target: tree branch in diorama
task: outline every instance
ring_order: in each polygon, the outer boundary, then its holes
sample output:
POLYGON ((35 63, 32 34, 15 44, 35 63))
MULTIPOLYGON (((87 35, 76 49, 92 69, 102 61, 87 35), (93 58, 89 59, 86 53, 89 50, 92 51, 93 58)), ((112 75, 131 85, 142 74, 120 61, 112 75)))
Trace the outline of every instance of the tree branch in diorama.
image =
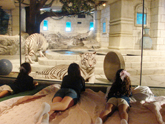
POLYGON ((52 5, 55 0, 28 0, 15 0, 15 3, 19 3, 20 2, 29 7, 26 7, 27 21, 26 19, 27 25, 27 29, 26 31, 29 35, 35 33, 39 33, 40 31, 40 24, 46 17, 50 17, 54 16, 57 17, 68 16, 73 15, 86 14, 90 15, 92 11, 96 10, 96 8, 106 2, 107 1, 100 1, 96 2, 96 0, 60 0, 58 1, 62 4, 62 8, 60 12, 55 12, 51 9, 48 11, 44 11, 41 13, 40 9, 43 8, 51 8, 52 5), (29 3, 27 2, 29 1, 29 3))

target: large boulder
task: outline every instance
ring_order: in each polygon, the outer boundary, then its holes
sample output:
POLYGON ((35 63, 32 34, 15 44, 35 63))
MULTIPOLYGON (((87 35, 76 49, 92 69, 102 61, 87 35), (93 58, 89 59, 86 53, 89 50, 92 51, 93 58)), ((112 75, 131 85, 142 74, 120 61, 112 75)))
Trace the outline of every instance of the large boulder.
MULTIPOLYGON (((12 55, 19 54, 19 50, 20 46, 19 44, 20 44, 19 42, 20 38, 19 40, 19 35, 12 36, 4 35, 0 35, 0 55, 12 55)), ((23 55, 24 51, 24 48, 25 38, 23 37, 21 37, 21 52, 23 55)))

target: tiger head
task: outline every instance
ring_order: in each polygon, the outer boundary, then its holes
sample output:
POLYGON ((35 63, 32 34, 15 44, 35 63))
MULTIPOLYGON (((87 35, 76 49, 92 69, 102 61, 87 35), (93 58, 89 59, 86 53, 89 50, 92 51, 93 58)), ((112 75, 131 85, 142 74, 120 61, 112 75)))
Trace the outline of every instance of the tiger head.
POLYGON ((80 65, 82 66, 80 67, 87 68, 94 68, 96 64, 96 52, 92 52, 91 54, 91 52, 87 52, 87 53, 80 54, 81 60, 80 65))

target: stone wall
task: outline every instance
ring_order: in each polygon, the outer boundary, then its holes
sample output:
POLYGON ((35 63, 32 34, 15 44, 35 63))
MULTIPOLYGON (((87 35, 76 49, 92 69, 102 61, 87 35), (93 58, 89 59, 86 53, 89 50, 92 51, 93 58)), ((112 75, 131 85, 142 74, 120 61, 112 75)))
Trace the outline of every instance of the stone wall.
POLYGON ((133 6, 133 1, 131 0, 114 0, 113 2, 109 3, 110 7, 110 23, 109 46, 108 48, 113 49, 133 49, 134 44, 133 43, 133 36, 132 38, 133 32, 134 15, 133 6))
MULTIPOLYGON (((133 49, 137 50, 141 49, 142 31, 142 26, 136 24, 136 15, 137 11, 142 13, 143 8, 143 4, 141 0, 132 0, 134 1, 126 0, 114 0, 110 2, 109 1, 110 9, 110 27, 109 48, 120 49, 133 49), (116 8, 120 8, 118 9, 116 11, 116 8)), ((165 48, 165 6, 165 0, 145 0, 144 6, 144 11, 147 15, 147 22, 144 26, 144 27, 148 26, 150 30, 149 34, 152 40, 153 45, 152 46, 151 50, 164 50, 165 48)))
MULTIPOLYGON (((136 16, 137 12, 143 13, 143 4, 141 0, 112 0, 107 3, 110 7, 110 19, 109 38, 109 48, 116 49, 134 49, 136 50, 141 49, 142 31, 142 25, 137 25, 136 22, 136 16)), ((147 23, 143 26, 146 27, 146 26, 150 28, 150 30, 149 34, 152 39, 153 43, 153 45, 151 49, 155 49, 163 50, 165 47, 165 40, 164 36, 165 32, 165 20, 164 22, 165 14, 165 7, 164 9, 165 4, 165 0, 145 0, 144 6, 145 5, 144 11, 147 15, 147 23)))
POLYGON ((19 34, 19 9, 17 6, 16 8, 12 10, 12 17, 11 15, 12 21, 12 35, 16 35, 19 34))
MULTIPOLYGON (((142 1, 136 0, 134 0, 133 7, 134 5, 134 11, 133 9, 134 13, 134 17, 132 18, 134 18, 133 33, 133 41, 134 45, 133 49, 137 50, 141 49, 142 35, 142 25, 136 25, 136 13, 138 12, 142 12, 143 10, 143 5, 142 1)), ((143 26, 146 27, 146 26, 150 28, 149 36, 151 32, 150 22, 151 18, 150 9, 151 11, 150 6, 150 1, 146 0, 144 5, 145 5, 144 9, 144 13, 147 13, 147 21, 146 25, 143 26)))
POLYGON ((61 18, 63 19, 59 19, 59 21, 57 17, 51 17, 53 18, 49 17, 44 19, 47 20, 48 20, 48 30, 46 31, 43 30, 43 21, 41 22, 40 31, 41 32, 44 34, 56 34, 58 32, 62 33, 60 34, 70 35, 72 36, 77 34, 80 33, 87 33, 85 32, 89 31, 90 22, 93 22, 93 18, 89 15, 85 15, 87 16, 84 18, 79 18, 76 16, 66 17, 68 16, 61 18), (70 32, 66 32, 65 30, 66 26, 66 22, 68 21, 71 22, 71 30, 70 32), (80 23, 82 24, 78 24, 78 22, 80 23))

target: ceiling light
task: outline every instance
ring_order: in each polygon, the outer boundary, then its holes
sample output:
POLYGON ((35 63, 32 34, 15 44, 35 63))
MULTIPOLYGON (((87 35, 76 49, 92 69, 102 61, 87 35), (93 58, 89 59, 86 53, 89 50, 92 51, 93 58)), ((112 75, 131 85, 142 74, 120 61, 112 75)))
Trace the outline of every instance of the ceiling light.
POLYGON ((106 5, 106 3, 101 4, 105 7, 106 5))

